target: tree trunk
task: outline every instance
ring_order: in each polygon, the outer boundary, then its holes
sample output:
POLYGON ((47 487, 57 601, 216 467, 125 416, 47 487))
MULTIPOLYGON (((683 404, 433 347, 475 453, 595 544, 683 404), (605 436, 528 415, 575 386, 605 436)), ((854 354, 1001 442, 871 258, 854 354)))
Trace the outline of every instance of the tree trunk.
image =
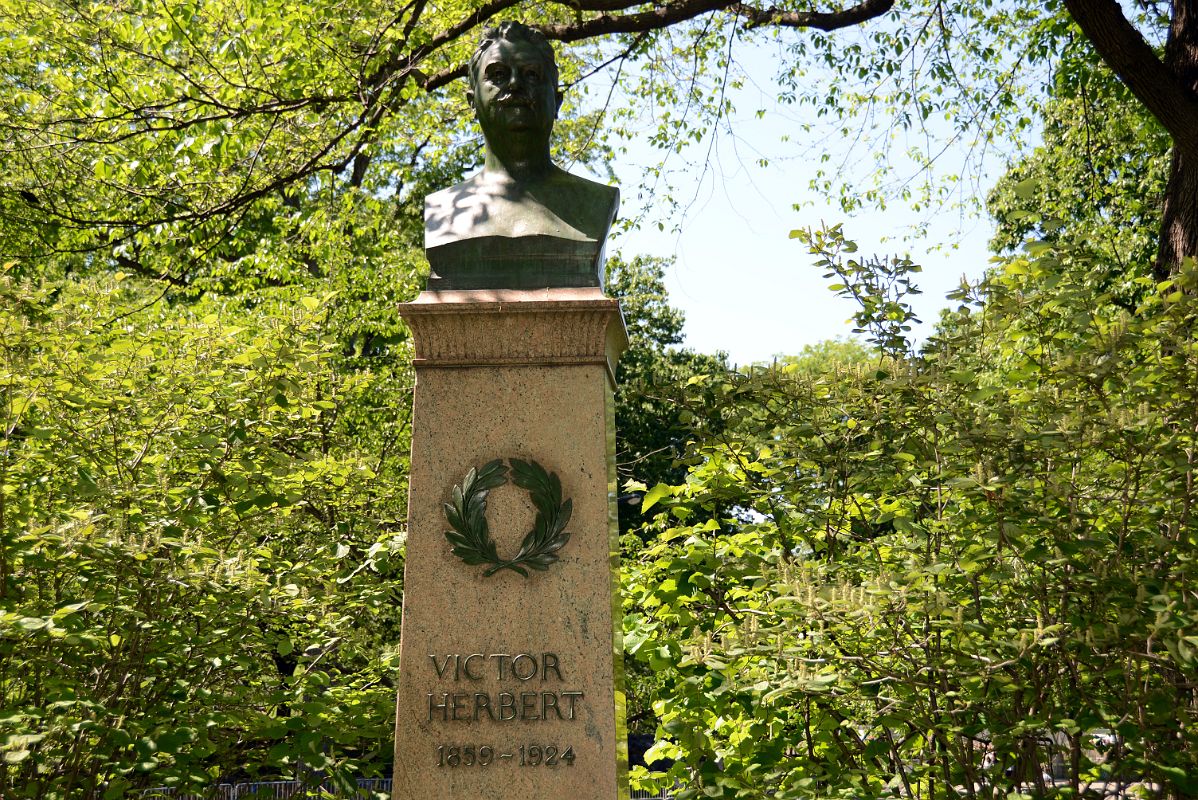
POLYGON ((1154 275, 1157 281, 1166 280, 1177 272, 1185 257, 1198 257, 1198 162, 1185 156, 1175 147, 1172 156, 1169 181, 1165 192, 1157 258, 1154 268, 1154 275))
POLYGON ((1165 128, 1172 138, 1173 152, 1170 176, 1163 203, 1161 233, 1154 273, 1158 280, 1164 280, 1177 272, 1185 257, 1198 257, 1198 0, 1172 0, 1170 24, 1163 60, 1124 14, 1118 0, 1064 0, 1066 8, 1103 60, 1165 128))
MULTIPOLYGON (((1169 178, 1164 199, 1158 256, 1154 271, 1158 280, 1164 280, 1177 272, 1185 257, 1198 257, 1198 159, 1174 146, 1169 178)), ((1198 97, 1198 0, 1174 0, 1164 60, 1166 68, 1176 76, 1180 85, 1194 97, 1198 97)))

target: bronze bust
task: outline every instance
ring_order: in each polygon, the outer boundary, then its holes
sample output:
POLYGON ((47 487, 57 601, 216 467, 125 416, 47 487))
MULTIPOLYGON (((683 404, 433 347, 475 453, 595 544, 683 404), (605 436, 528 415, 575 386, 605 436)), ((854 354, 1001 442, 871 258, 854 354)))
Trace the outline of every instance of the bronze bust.
POLYGON ((487 150, 482 170, 462 183, 427 196, 425 207, 425 244, 432 271, 428 286, 429 290, 602 286, 603 245, 618 208, 619 190, 566 172, 550 161, 549 138, 562 100, 553 48, 541 33, 518 22, 506 22, 486 31, 470 62, 468 99, 482 128, 487 150))

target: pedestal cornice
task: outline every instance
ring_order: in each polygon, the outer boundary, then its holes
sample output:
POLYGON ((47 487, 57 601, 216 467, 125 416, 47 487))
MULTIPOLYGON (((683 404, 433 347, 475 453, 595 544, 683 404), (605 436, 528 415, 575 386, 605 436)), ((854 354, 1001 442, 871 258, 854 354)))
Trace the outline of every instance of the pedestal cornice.
POLYGON ((629 342, 618 301, 606 297, 596 288, 555 288, 531 290, 485 290, 425 291, 412 303, 401 304, 399 312, 413 333, 415 367, 464 367, 479 366, 604 364, 614 387, 615 363, 629 342))

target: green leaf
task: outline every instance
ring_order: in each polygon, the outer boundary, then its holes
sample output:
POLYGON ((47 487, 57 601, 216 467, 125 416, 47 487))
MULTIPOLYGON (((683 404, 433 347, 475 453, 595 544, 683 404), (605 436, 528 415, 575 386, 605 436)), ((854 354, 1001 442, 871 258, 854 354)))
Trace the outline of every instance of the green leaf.
POLYGON ((644 494, 641 505, 642 514, 646 512, 664 498, 673 496, 676 492, 676 488, 662 483, 658 483, 654 487, 644 494))
POLYGON ((1018 198, 1025 200, 1029 200, 1034 197, 1039 187, 1040 183, 1039 178, 1027 178, 1014 185, 1013 190, 1018 198))

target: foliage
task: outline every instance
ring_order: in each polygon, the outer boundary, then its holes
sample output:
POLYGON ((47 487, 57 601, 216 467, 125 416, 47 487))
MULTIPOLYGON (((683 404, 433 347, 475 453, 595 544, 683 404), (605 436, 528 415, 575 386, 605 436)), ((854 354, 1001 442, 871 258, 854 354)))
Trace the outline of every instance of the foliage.
MULTIPOLYGON (((152 283, 130 276, 32 281, 9 273, 3 277, 4 429, 0 633, 1 744, 0 789, 7 797, 114 797, 150 785, 198 788, 234 778, 371 774, 389 763, 399 616, 411 377, 405 330, 382 307, 411 290, 404 258, 376 260, 369 268, 348 262, 330 249, 337 268, 326 280, 308 279, 311 288, 340 289, 315 299, 291 289, 252 289, 232 297, 165 303, 152 283)), ((695 356, 655 351, 661 330, 634 298, 626 305, 641 374, 667 375, 654 359, 683 365, 695 356)), ((656 309, 664 319, 679 319, 664 304, 656 309)))
POLYGON ((407 334, 393 307, 414 294, 422 266, 414 166, 423 152, 439 159, 419 177, 431 181, 469 161, 433 103, 422 106, 429 133, 367 156, 368 141, 409 122, 357 116, 346 98, 363 90, 354 61, 386 37, 386 21, 363 3, 320 8, 272 3, 177 5, 6 3, 0 15, 0 124, 6 133, 0 156, 10 180, 0 199, 0 251, 21 257, 6 267, 2 316, 5 358, 2 581, 0 795, 16 797, 115 797, 147 785, 203 787, 225 778, 375 774, 389 761, 399 615, 411 373, 407 334), (344 143, 335 130, 359 124, 361 134, 344 143))
MULTIPOLYGON (((678 481, 685 474, 685 467, 678 463, 690 431, 688 411, 679 405, 679 389, 693 374, 722 372, 727 368, 723 354, 711 356, 676 347, 683 341, 683 313, 669 305, 663 275, 669 261, 640 255, 628 260, 617 255, 607 262, 607 293, 620 300, 629 336, 629 346, 618 361, 616 397, 617 460, 619 480, 623 486, 678 481)), ((637 520, 638 494, 631 494, 619 506, 621 530, 626 533, 637 520)))
MULTIPOLYGON (((661 723, 654 753, 678 760, 660 786, 681 782, 681 797, 931 797, 1033 795, 1046 791, 1040 768, 1055 755, 1075 794, 1093 779, 1143 780, 1176 797, 1194 793, 1198 763, 1195 680, 1198 671, 1198 597, 1194 593, 1194 436, 1198 429, 1195 270, 1165 286, 1147 285, 1134 312, 1121 307, 1089 280, 1089 251, 1040 245, 994 272, 978 293, 968 292, 921 356, 806 370, 795 363, 691 380, 691 405, 697 421, 686 481, 652 488, 644 499, 656 536, 627 571, 626 650, 660 678, 652 704, 661 723)), ((856 280, 851 289, 868 296, 870 281, 856 280)), ((875 338, 889 331, 885 318, 875 321, 875 338)))
POLYGON ((868 333, 867 341, 881 352, 896 356, 904 355, 908 347, 908 336, 914 323, 920 322, 906 298, 920 293, 910 277, 923 269, 908 258, 899 257, 863 259, 843 258, 856 253, 856 243, 845 240, 840 225, 829 228, 792 231, 791 237, 801 241, 821 257, 815 264, 824 271, 824 279, 835 278, 841 281, 828 287, 839 295, 853 300, 860 307, 853 317, 858 326, 853 333, 868 333))
MULTIPOLYGON (((331 271, 326 233, 346 232, 346 253, 369 258, 369 243, 400 233, 412 244, 428 182, 454 177, 480 160, 480 145, 461 96, 448 97, 435 90, 461 77, 474 38, 445 30, 473 12, 469 4, 410 3, 400 9, 369 0, 331 5, 235 0, 167 7, 152 3, 99 2, 84 6, 57 0, 5 1, 0 12, 0 129, 6 133, 0 157, 9 180, 0 205, 0 231, 8 254, 22 258, 21 270, 48 261, 67 272, 124 271, 166 282, 175 293, 236 292, 250 286, 295 284, 331 271), (377 228, 372 237, 354 228, 377 228)), ((593 151, 578 137, 588 130, 568 115, 560 127, 561 145, 579 158, 593 151)), ((564 78, 575 78, 575 66, 565 58, 564 78)))
POLYGON ((877 351, 867 348, 854 338, 843 338, 839 337, 804 346, 797 355, 778 357, 774 363, 785 368, 792 366, 796 370, 812 373, 825 373, 855 364, 867 365, 871 361, 877 361, 880 355, 877 351))
POLYGON ((1053 97, 1044 109, 1043 143, 1009 170, 991 192, 987 204, 998 225, 992 248, 1007 255, 1017 253, 1028 238, 1066 245, 1072 253, 1089 252, 1092 256, 1092 284, 1126 306, 1134 307, 1156 252, 1161 205, 1167 179, 1169 141, 1157 122, 1132 102, 1126 89, 1106 70, 1087 57, 1077 56, 1071 64, 1059 71, 1053 97))
POLYGON ((4 457, 0 467, 0 594, 1 792, 12 798, 119 797, 146 784, 195 788, 256 773, 328 773, 342 778, 361 768, 376 769, 389 739, 398 628, 403 507, 402 440, 388 450, 378 421, 361 434, 373 397, 392 380, 387 374, 340 370, 341 342, 323 332, 332 313, 329 298, 282 297, 252 313, 217 304, 174 307, 158 304, 124 315, 113 309, 145 305, 153 291, 132 280, 33 282, 5 276, 0 279, 4 457))
MULTIPOLYGON (((387 758, 402 538, 409 346, 392 309, 418 285, 421 196, 478 164, 481 147, 454 86, 480 27, 502 16, 525 16, 563 43, 563 80, 580 95, 590 74, 612 67, 632 100, 598 111, 568 105, 557 158, 604 168, 605 129, 634 131, 648 119, 650 141, 668 154, 707 137, 732 111, 728 92, 748 78, 735 59, 740 40, 777 41, 782 100, 804 104, 840 138, 891 133, 871 155, 882 179, 859 192, 850 173, 828 159, 818 188, 845 203, 942 197, 952 183, 889 184, 884 166, 907 143, 918 166, 931 166, 946 135, 980 151, 1032 128, 1028 99, 1055 87, 1044 146, 995 192, 1008 252, 1028 233, 1042 239, 988 280, 982 311, 962 307, 920 359, 908 353, 910 262, 855 261, 839 230, 810 234, 823 266, 862 307, 857 322, 883 356, 798 359, 727 376, 721 361, 676 350, 682 319, 664 305, 660 262, 613 263, 612 290, 625 300, 633 342, 620 367, 621 479, 643 482, 652 541, 631 536, 627 630, 644 718, 657 717, 680 776, 712 796, 948 795, 949 787, 1038 783, 1032 765, 1047 738, 1067 742, 1075 783, 1104 769, 1154 780, 1178 794, 1194 790, 1193 445, 1194 428, 1193 265, 1165 257, 1171 281, 1154 283, 1146 266, 1155 193, 1185 199, 1165 181, 1164 146, 1194 152, 1193 91, 1173 74, 1192 31, 1170 32, 1163 62, 1149 46, 1117 70, 1162 124, 1149 123, 1106 78, 1058 5, 871 1, 820 11, 807 3, 673 2, 297 3, 257 0, 173 4, 0 0, 0 252, 14 259, 0 279, 3 443, 0 453, 0 745, 0 788, 6 797, 116 797, 152 782, 188 788, 251 772, 346 775, 387 758), (1108 769, 1082 745, 1100 728, 1117 741, 1108 769), (981 771, 983 740, 994 749, 995 770, 981 771)), ((1144 4, 1119 36, 1164 41, 1175 10, 1144 4)), ((1111 4, 1064 0, 1083 28, 1111 4)), ((1193 204, 1164 204, 1187 221, 1193 204)))
MULTIPOLYGON (((670 263, 662 259, 640 256, 627 260, 618 255, 607 261, 607 292, 620 300, 629 337, 629 346, 618 361, 616 390, 617 472, 624 493, 618 497, 618 517, 625 559, 632 557, 644 545, 636 533, 641 520, 640 507, 644 488, 658 483, 682 481, 687 466, 680 461, 691 429, 692 413, 681 403, 685 381, 698 374, 722 374, 728 369, 723 354, 708 356, 677 346, 682 342, 683 314, 668 304, 663 272, 670 263)), ((651 734, 656 723, 649 699, 659 678, 642 663, 630 661, 625 664, 627 725, 630 732, 651 734)))
MULTIPOLYGON (((483 28, 504 18, 524 18, 561 44, 562 80, 571 91, 556 147, 560 162, 603 170, 621 138, 642 138, 673 158, 728 123, 734 89, 763 79, 739 60, 745 44, 773 47, 780 100, 807 106, 802 133, 870 143, 863 158, 799 149, 821 169, 815 188, 852 208, 866 202, 943 200, 960 191, 956 174, 915 181, 891 168, 900 157, 927 171, 948 145, 974 153, 1021 142, 1034 124, 1027 105, 1042 95, 1050 77, 1088 47, 1056 4, 872 0, 824 9, 793 1, 764 6, 728 0, 675 0, 665 3, 560 0, 383 4, 375 0, 322 4, 232 0, 174 5, 108 0, 82 5, 61 0, 5 0, 0 6, 0 162, 8 179, 0 198, 0 237, 25 270, 44 260, 70 272, 123 271, 167 282, 175 292, 236 291, 239 286, 304 282, 309 273, 325 273, 321 238, 306 222, 316 212, 334 226, 361 224, 363 215, 415 242, 421 197, 479 163, 480 147, 460 90, 467 57, 483 28), (599 105, 586 97, 599 74, 607 81, 599 105), (851 167, 855 161, 874 171, 874 180, 851 167)), ((667 191, 671 167, 652 168, 635 194, 659 208, 677 202, 667 191)), ((1163 40, 1169 17, 1149 6, 1136 10, 1130 21, 1156 40, 1163 40)), ((1074 17, 1093 16, 1093 0, 1067 2, 1074 17)), ((1149 48, 1141 57, 1146 75, 1161 66, 1149 48)))

